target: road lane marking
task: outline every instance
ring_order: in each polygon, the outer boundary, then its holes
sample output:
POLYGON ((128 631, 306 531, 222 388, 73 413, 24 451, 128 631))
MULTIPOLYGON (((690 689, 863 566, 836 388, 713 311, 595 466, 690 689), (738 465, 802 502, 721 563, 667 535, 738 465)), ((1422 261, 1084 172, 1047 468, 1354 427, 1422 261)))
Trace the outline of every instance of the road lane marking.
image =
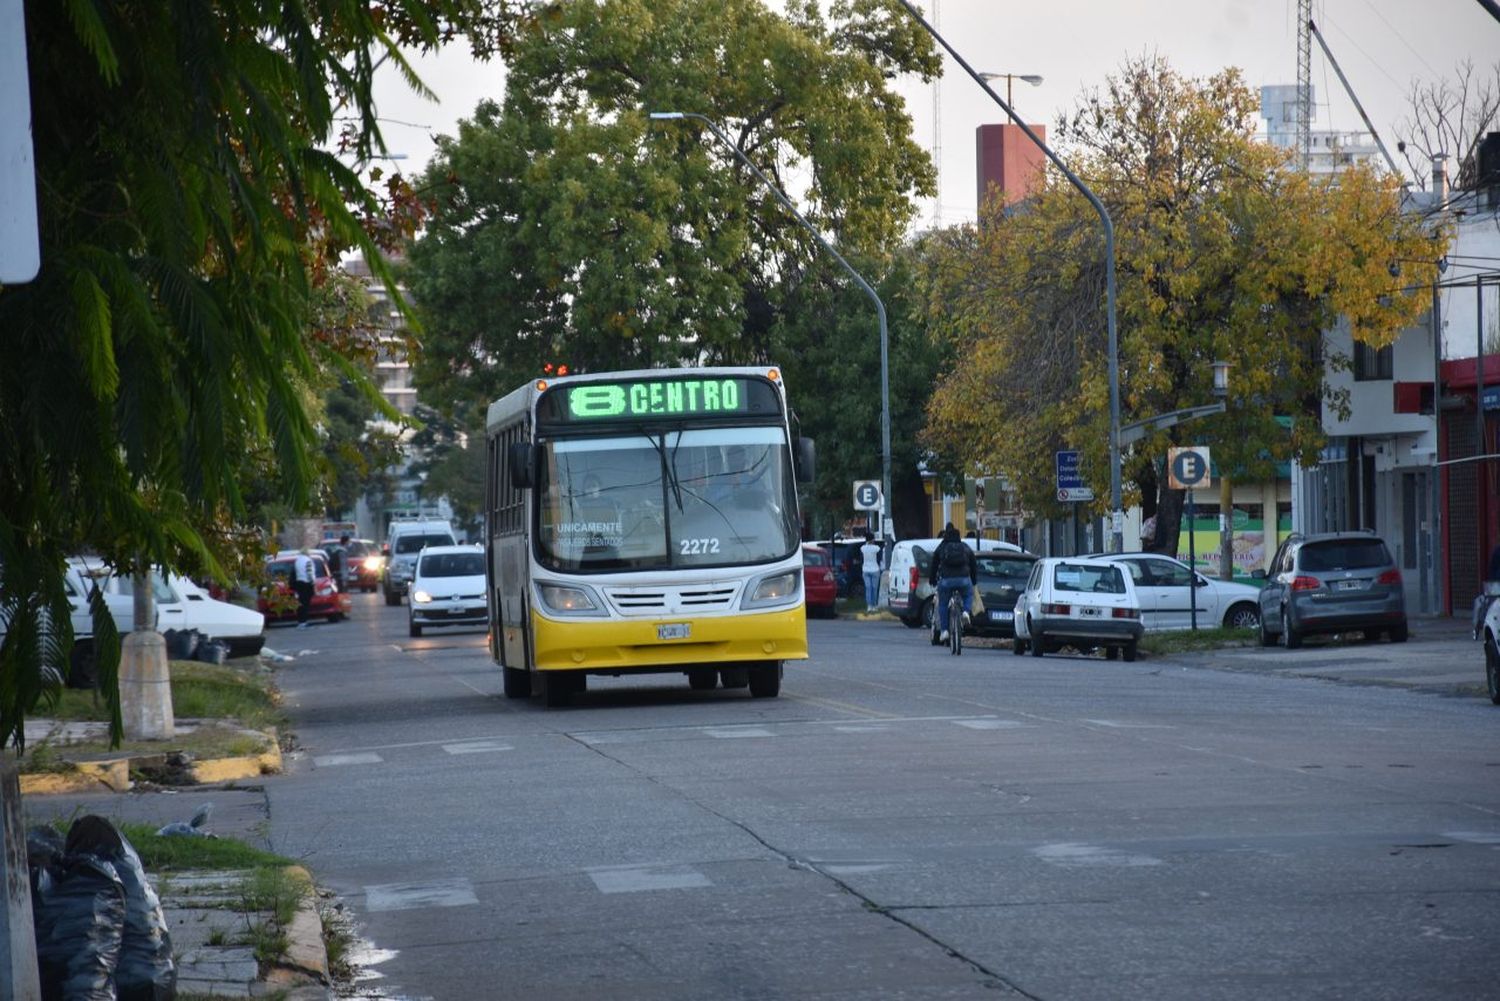
POLYGON ((961 719, 952 721, 955 725, 976 730, 994 730, 1018 728, 1029 725, 1020 721, 993 719, 961 719))
POLYGON ((1128 729, 1175 729, 1173 725, 1128 722, 1099 719, 1083 719, 1082 722, 1111 728, 1128 729))
POLYGON ((493 741, 485 741, 481 740, 442 745, 443 750, 449 754, 454 755, 509 751, 514 749, 511 745, 503 744, 493 741))
POLYGON ((1443 837, 1475 844, 1488 845, 1500 845, 1500 832, 1468 831, 1449 831, 1443 833, 1443 837))
POLYGON ((332 754, 313 756, 313 764, 318 768, 381 763, 383 760, 380 755, 373 753, 349 753, 345 754, 332 754))
POLYGON ((865 733, 888 732, 892 729, 889 725, 877 723, 870 724, 854 724, 834 725, 833 729, 837 732, 848 733, 865 733))
POLYGON ((599 891, 607 894, 712 887, 712 882, 700 872, 690 866, 678 864, 646 864, 639 865, 599 867, 586 870, 599 891))
POLYGON ((1032 853, 1043 861, 1056 866, 1073 868, 1094 867, 1136 867, 1161 865, 1162 860, 1146 855, 1135 854, 1108 847, 1078 843, 1055 843, 1032 848, 1032 853))
POLYGON ((461 877, 434 881, 397 883, 365 886, 366 906, 368 911, 390 911, 423 908, 465 906, 478 904, 477 898, 469 881, 461 877))
POLYGON ((737 726, 733 727, 702 727, 702 732, 712 737, 720 739, 752 738, 772 737, 776 735, 770 730, 763 727, 747 726, 737 726))

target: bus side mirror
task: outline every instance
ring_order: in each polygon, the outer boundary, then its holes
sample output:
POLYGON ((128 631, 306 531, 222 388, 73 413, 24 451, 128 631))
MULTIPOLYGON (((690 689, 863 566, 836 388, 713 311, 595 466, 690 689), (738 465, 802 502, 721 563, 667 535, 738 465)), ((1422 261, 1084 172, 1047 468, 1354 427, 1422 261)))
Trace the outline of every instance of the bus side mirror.
POLYGON ((794 440, 794 468, 796 480, 801 483, 812 483, 816 473, 815 444, 813 439, 799 436, 794 440))
POLYGON ((532 470, 533 464, 533 447, 530 443, 518 442, 508 446, 508 462, 511 481, 514 487, 518 489, 527 489, 533 486, 532 470))

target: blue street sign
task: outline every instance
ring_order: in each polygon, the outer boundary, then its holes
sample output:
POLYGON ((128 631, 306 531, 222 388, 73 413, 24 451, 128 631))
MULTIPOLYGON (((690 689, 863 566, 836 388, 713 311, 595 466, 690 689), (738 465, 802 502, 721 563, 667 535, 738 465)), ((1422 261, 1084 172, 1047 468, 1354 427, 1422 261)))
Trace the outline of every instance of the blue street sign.
POLYGON ((1079 459, 1080 453, 1076 450, 1060 450, 1055 453, 1055 463, 1058 500, 1062 502, 1087 501, 1093 500, 1093 490, 1085 485, 1079 471, 1079 459))

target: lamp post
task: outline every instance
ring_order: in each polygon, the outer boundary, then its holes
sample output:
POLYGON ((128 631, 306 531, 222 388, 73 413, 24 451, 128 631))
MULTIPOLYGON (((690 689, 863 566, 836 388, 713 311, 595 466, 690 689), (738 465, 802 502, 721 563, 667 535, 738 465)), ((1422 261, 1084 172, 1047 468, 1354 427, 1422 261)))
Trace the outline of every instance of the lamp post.
POLYGON ((978 75, 982 81, 989 81, 1004 78, 1006 82, 1006 104, 1013 104, 1012 97, 1012 83, 1014 79, 1019 79, 1034 86, 1039 86, 1044 80, 1043 76, 1032 74, 1020 74, 989 72, 982 72, 978 75))
POLYGON ((790 201, 712 120, 702 114, 677 112, 649 112, 648 117, 654 121, 692 119, 701 122, 743 163, 814 238, 850 275, 872 300, 876 308, 879 324, 881 380, 881 409, 882 479, 881 524, 882 547, 889 553, 889 542, 893 539, 890 516, 892 475, 888 355, 888 332, 885 306, 873 288, 823 237, 802 215, 790 201))
POLYGON ((1112 221, 1103 203, 1061 160, 1014 111, 1008 101, 1002 101, 984 79, 924 18, 909 0, 899 0, 900 4, 929 33, 1002 109, 1006 114, 1088 200, 1099 215, 1105 238, 1106 302, 1109 402, 1109 444, 1111 488, 1112 551, 1123 551, 1123 512, 1121 478, 1121 437, 1119 383, 1119 359, 1116 311, 1115 239, 1112 221))

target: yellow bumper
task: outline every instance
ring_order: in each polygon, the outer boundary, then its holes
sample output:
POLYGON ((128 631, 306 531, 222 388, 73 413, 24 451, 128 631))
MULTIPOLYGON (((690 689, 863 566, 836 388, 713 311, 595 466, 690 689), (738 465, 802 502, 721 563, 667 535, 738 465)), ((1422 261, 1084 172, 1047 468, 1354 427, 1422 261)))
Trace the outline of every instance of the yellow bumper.
POLYGON ((808 653, 804 607, 741 615, 642 621, 554 620, 532 610, 535 666, 539 670, 601 670, 721 664, 739 662, 807 659, 808 653), (660 625, 688 625, 687 638, 661 640, 658 632, 660 625))

